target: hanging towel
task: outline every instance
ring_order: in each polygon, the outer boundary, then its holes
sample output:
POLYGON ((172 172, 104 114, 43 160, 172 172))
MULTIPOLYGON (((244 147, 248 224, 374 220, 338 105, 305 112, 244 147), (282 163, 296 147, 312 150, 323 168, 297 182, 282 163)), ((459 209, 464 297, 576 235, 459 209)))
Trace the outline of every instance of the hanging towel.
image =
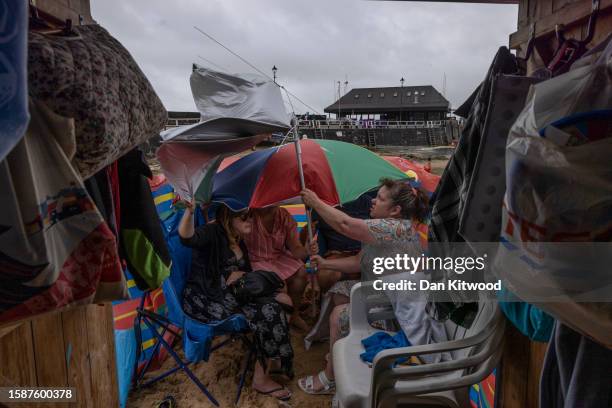
POLYGON ((30 104, 32 119, 25 136, 0 165, 0 324, 27 318, 72 305, 125 298, 126 290, 118 255, 116 241, 73 168, 66 153, 70 152, 74 139, 73 120, 56 115, 39 102, 30 104))
POLYGON ((127 50, 104 29, 97 25, 85 25, 72 28, 78 35, 74 37, 30 33, 28 52, 29 95, 44 102, 53 112, 74 119, 76 134, 76 152, 72 163, 84 180, 116 160, 133 148, 159 133, 167 119, 166 111, 151 85, 127 50))
MULTIPOLYGON (((429 255, 442 257, 451 256, 452 243, 465 241, 459 233, 461 215, 467 198, 469 187, 479 152, 491 99, 492 85, 498 74, 512 74, 518 71, 516 57, 505 47, 500 47, 496 54, 484 80, 470 98, 472 102, 467 119, 458 144, 444 171, 437 188, 430 201, 432 213, 428 231, 429 255)), ((478 310, 477 304, 471 301, 468 295, 457 291, 446 291, 441 295, 430 294, 428 312, 434 319, 443 320, 450 318, 453 322, 469 328, 478 310), (440 301, 441 297, 453 301, 440 301)), ((443 280, 445 276, 434 276, 431 280, 443 280)))
POLYGON ((535 341, 542 342, 549 342, 555 322, 554 318, 545 312, 533 305, 522 301, 506 288, 503 288, 497 295, 499 302, 499 306, 509 321, 524 335, 535 341))
POLYGON ((402 330, 393 335, 385 332, 378 332, 366 338, 361 341, 366 351, 359 355, 364 362, 372 363, 375 357, 379 352, 384 350, 412 346, 402 330))

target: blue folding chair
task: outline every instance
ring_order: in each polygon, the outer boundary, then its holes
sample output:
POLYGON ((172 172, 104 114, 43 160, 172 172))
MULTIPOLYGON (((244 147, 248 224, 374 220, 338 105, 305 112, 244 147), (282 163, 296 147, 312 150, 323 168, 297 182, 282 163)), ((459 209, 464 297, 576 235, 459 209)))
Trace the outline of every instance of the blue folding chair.
MULTIPOLYGON (((183 211, 176 211, 163 221, 164 232, 172 260, 172 265, 170 277, 164 281, 162 286, 168 310, 168 317, 144 309, 144 295, 136 314, 135 325, 136 336, 138 341, 142 323, 151 330, 155 337, 155 344, 152 356, 156 356, 160 346, 164 348, 176 362, 177 366, 145 382, 143 381, 144 375, 149 368, 152 359, 148 360, 140 373, 136 374, 134 384, 136 389, 149 386, 163 379, 177 371, 182 370, 198 387, 215 406, 219 406, 218 402, 201 381, 196 377, 188 366, 189 363, 208 360, 211 353, 229 342, 237 339, 242 340, 249 351, 238 387, 235 404, 238 404, 248 369, 255 360, 255 344, 247 338, 249 327, 244 315, 236 314, 224 320, 205 324, 191 318, 185 314, 182 308, 182 292, 190 272, 191 262, 191 249, 181 245, 178 233, 178 227, 183 211), (171 333, 177 339, 182 340, 186 361, 182 360, 165 337, 167 333, 171 333), (212 345, 213 339, 221 336, 229 337, 217 345, 212 345), (182 335, 178 332, 182 328, 182 335)), ((198 209, 196 219, 198 224, 202 223, 202 216, 198 209)))

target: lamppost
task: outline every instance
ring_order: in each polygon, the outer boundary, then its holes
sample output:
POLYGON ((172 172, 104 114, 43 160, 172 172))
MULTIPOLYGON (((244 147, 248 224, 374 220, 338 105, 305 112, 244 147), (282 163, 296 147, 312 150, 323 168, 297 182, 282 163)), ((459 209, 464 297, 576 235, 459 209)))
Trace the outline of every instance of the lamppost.
POLYGON ((403 76, 400 80, 401 85, 400 98, 400 123, 402 120, 403 102, 403 93, 404 79, 403 76))
POLYGON ((340 101, 342 96, 341 93, 341 82, 339 81, 337 81, 338 87, 338 98, 339 96, 338 103, 338 120, 341 120, 341 103, 340 101))
POLYGON ((273 75, 273 80, 276 85, 276 78, 277 70, 278 70, 276 66, 274 65, 272 69, 273 75))

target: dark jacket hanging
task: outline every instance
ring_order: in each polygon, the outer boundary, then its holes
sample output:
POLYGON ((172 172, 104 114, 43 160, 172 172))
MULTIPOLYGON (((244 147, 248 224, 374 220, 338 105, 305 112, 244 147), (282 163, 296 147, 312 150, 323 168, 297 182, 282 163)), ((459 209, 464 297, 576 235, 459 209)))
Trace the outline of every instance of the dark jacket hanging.
POLYGON ((164 279, 169 276, 171 260, 165 240, 148 181, 152 174, 139 149, 134 149, 121 158, 118 162, 118 169, 121 195, 120 212, 120 242, 122 258, 126 261, 128 269, 134 276, 137 286, 142 290, 159 287, 164 279))

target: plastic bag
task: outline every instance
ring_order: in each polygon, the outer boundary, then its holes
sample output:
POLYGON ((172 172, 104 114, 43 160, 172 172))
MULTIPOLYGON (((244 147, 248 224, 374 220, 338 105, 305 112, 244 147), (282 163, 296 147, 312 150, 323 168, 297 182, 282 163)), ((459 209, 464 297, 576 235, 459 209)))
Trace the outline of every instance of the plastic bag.
POLYGON ((612 346, 612 294, 612 274, 609 266, 612 262, 612 148, 612 42, 593 64, 582 65, 563 75, 532 86, 524 109, 510 130, 506 151, 506 175, 507 185, 502 216, 501 247, 496 256, 495 269, 511 290, 524 300, 537 305, 574 329, 608 347, 612 346))

